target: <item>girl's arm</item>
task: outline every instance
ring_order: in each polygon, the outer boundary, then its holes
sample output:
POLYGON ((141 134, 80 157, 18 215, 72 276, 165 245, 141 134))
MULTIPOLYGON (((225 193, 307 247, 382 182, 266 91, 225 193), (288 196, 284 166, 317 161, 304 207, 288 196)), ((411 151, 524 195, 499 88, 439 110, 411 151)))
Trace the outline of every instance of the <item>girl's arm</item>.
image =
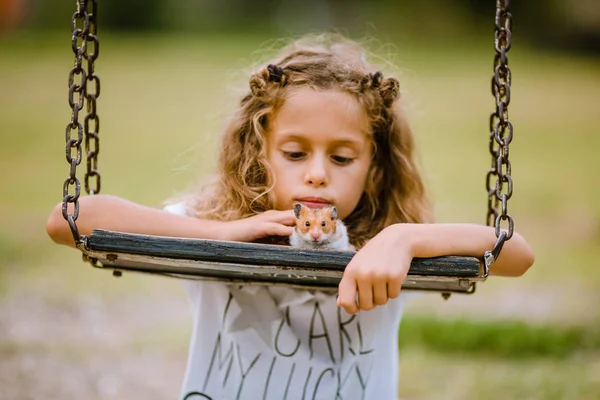
MULTIPOLYGON (((339 287, 338 305, 346 309, 350 313, 371 309, 375 306, 385 304, 389 298, 397 298, 413 257, 422 258, 451 255, 482 257, 485 251, 493 249, 496 239, 494 228, 472 224, 397 224, 386 228, 365 245, 353 258, 346 268, 344 275, 339 287), (358 292, 358 305, 355 299, 358 292)), ((505 242, 499 257, 490 268, 490 274, 505 276, 521 276, 534 262, 533 252, 522 236, 515 232, 512 238, 505 242)))
MULTIPOLYGON (((447 255, 470 256, 482 258, 485 251, 492 250, 496 242, 495 229, 491 227, 474 224, 399 224, 390 228, 398 230, 397 237, 402 240, 410 241, 413 257, 424 258, 447 255)), ((523 275, 534 262, 534 255, 531 249, 522 236, 515 232, 509 241, 505 241, 499 257, 490 268, 490 275, 510 276, 514 277, 523 275)))
MULTIPOLYGON (((292 211, 271 211, 238 221, 222 222, 177 215, 158 209, 148 207, 111 195, 82 196, 79 200, 79 214, 76 224, 81 235, 89 235, 93 229, 101 229, 140 234, 236 241, 252 241, 263 237, 275 235, 284 236, 289 236, 294 229, 288 225, 293 225, 295 218, 292 211)), ((50 237, 57 243, 75 247, 74 239, 68 224, 62 215, 62 203, 59 203, 52 211, 47 220, 46 228, 50 237)))

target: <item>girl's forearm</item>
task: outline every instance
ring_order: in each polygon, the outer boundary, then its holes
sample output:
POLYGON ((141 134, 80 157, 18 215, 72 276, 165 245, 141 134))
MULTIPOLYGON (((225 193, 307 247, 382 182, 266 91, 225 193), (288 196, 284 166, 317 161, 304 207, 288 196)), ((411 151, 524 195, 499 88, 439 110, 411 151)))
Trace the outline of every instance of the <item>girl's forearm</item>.
MULTIPOLYGON (((485 251, 493 249, 496 239, 494 228, 475 224, 443 224, 396 224, 391 227, 396 233, 399 240, 408 241, 414 257, 425 258, 448 255, 469 256, 482 258, 485 251)), ((505 243, 499 257, 490 269, 490 274, 506 276, 519 276, 525 273, 534 261, 533 252, 522 236, 515 232, 512 238, 505 243)))
MULTIPOLYGON (((80 235, 88 235, 95 229, 100 229, 141 234, 212 239, 219 239, 218 234, 221 221, 200 220, 196 218, 176 215, 161 210, 140 205, 115 196, 105 195, 95 195, 79 198, 79 215, 76 222, 80 235)), ((51 213, 47 221, 46 228, 49 235, 56 243, 74 246, 74 239, 68 224, 62 216, 62 204, 58 204, 51 213)))

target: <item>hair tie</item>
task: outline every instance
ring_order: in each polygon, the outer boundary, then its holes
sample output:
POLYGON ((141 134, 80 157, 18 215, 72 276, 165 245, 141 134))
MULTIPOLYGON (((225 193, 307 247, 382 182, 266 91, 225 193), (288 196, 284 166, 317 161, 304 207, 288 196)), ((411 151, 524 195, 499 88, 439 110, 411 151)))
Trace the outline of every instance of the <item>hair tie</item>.
POLYGON ((282 77, 284 72, 283 73, 283 68, 273 64, 268 64, 267 68, 269 72, 269 81, 277 82, 281 82, 282 77))
POLYGON ((376 71, 374 74, 370 74, 371 76, 371 86, 373 89, 377 89, 381 86, 382 78, 383 80, 383 75, 380 71, 376 71))
POLYGON ((369 73, 364 75, 360 83, 361 85, 361 92, 368 89, 374 89, 376 90, 380 88, 383 80, 383 75, 379 70, 374 73, 369 73))

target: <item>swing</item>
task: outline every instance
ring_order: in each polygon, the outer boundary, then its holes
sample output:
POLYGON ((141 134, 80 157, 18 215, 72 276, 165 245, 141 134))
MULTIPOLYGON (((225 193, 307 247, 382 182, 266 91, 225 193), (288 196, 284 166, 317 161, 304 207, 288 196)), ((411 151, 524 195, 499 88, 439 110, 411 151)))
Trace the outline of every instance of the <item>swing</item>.
MULTIPOLYGON (((72 48, 75 55, 74 67, 69 72, 69 103, 72 113, 66 128, 66 157, 70 167, 70 173, 63 185, 62 213, 69 225, 77 247, 82 253, 84 259, 96 267, 113 271, 113 275, 121 277, 122 271, 144 272, 186 279, 208 280, 241 284, 266 284, 325 290, 336 290, 345 268, 353 254, 349 252, 302 249, 275 245, 142 235, 101 230, 94 230, 89 237, 80 235, 76 223, 78 217, 81 183, 75 172, 82 159, 82 142, 85 146, 87 170, 83 181, 88 195, 100 193, 101 177, 97 167, 99 148, 99 119, 95 102, 100 94, 100 80, 93 67, 99 53, 97 30, 98 0, 77 0, 77 10, 71 20, 72 48), (83 108, 85 102, 87 111, 82 124, 79 113, 83 108), (73 212, 69 212, 68 206, 73 203, 73 212)), ((511 239, 514 229, 513 219, 507 212, 507 204, 512 195, 511 165, 508 158, 509 146, 513 136, 513 127, 508 118, 511 77, 507 55, 511 45, 512 16, 509 11, 509 0, 496 0, 494 73, 491 82, 491 89, 497 107, 489 119, 489 150, 493 160, 485 178, 488 197, 487 225, 494 226, 497 240, 493 249, 485 252, 483 258, 450 256, 413 260, 402 289, 440 292, 445 299, 452 293, 474 293, 477 282, 486 280, 490 267, 497 258, 505 241, 511 239), (501 229, 502 220, 508 222, 507 230, 501 229)))

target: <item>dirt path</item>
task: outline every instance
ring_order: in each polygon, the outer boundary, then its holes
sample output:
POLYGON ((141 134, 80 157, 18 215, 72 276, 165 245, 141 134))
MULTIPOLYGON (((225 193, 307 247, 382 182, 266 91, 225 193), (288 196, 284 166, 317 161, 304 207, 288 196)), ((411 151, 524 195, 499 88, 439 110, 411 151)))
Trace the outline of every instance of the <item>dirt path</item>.
POLYGON ((35 296, 13 296, 4 299, 0 307, 0 399, 13 400, 45 399, 49 400, 82 399, 100 399, 104 400, 123 399, 167 399, 176 398, 185 368, 188 334, 189 314, 186 304, 164 298, 128 299, 125 303, 90 297, 77 299, 69 302, 50 302, 35 296))

